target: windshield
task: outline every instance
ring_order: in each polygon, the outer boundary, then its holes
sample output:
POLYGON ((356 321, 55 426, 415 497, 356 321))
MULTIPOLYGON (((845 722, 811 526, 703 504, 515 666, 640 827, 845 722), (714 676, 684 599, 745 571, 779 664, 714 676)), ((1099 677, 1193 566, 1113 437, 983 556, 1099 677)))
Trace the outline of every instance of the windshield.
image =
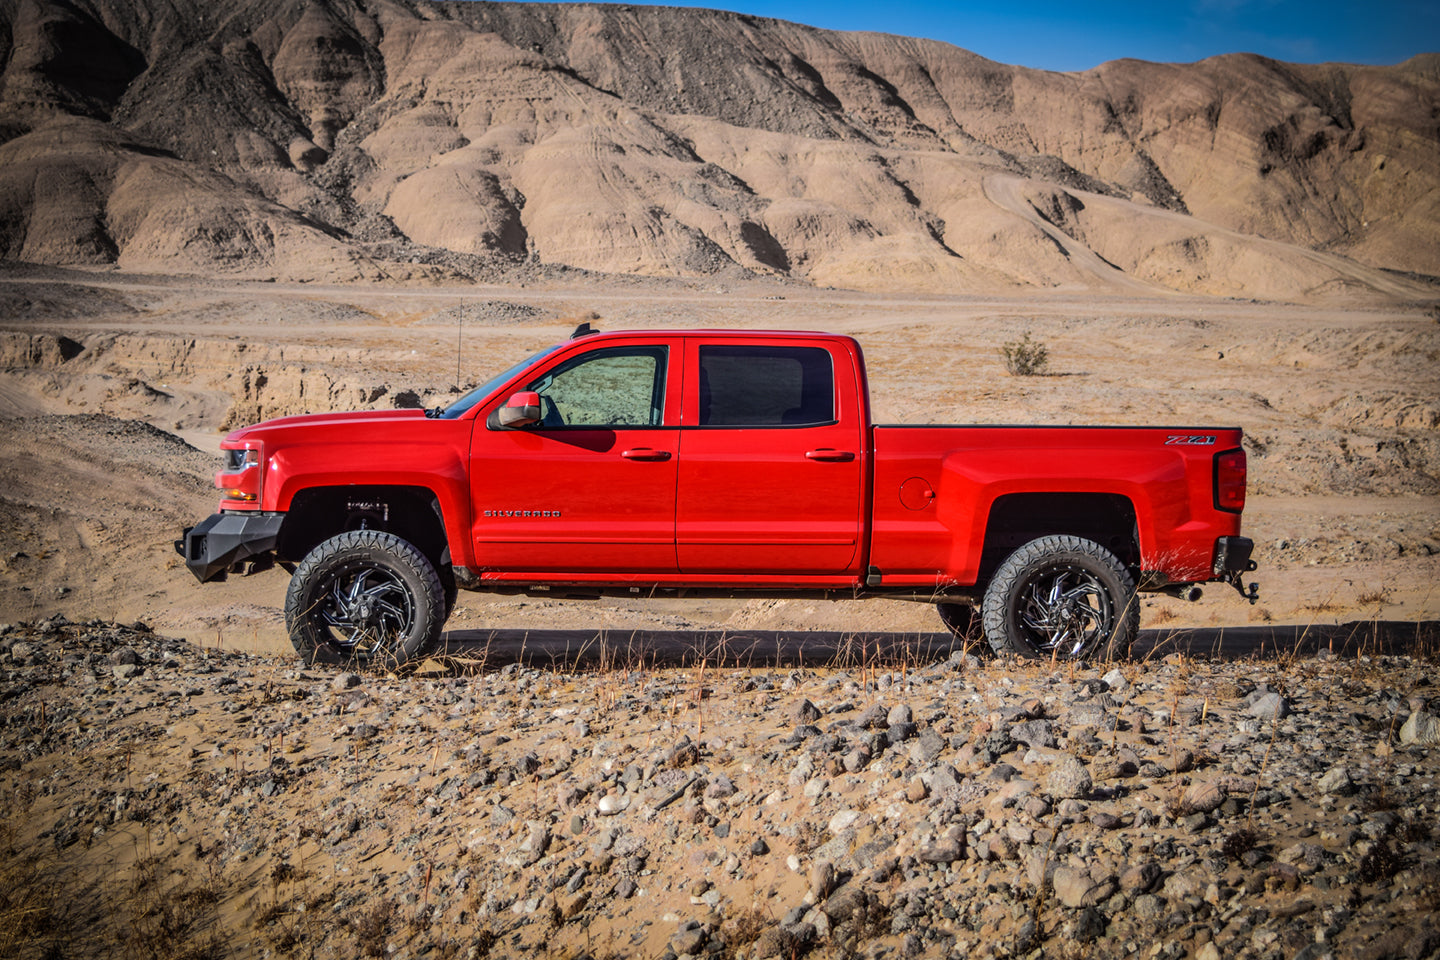
POLYGON ((480 402, 489 396, 505 382, 560 348, 564 344, 559 344, 545 349, 518 363, 482 384, 474 388, 441 411, 440 417, 446 419, 454 419, 463 415, 480 402))

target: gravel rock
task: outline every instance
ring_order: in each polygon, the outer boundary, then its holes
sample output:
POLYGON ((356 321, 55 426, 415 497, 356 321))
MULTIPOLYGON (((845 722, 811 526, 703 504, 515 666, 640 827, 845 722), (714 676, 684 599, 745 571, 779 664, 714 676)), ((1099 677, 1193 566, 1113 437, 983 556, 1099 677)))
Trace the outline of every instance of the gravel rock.
POLYGON ((1128 867, 1121 875, 1119 881, 1120 889, 1125 893, 1132 896, 1149 892, 1162 877, 1163 871, 1159 864, 1153 861, 1145 861, 1128 867))
POLYGON ((1098 881, 1094 879, 1089 871, 1065 867, 1056 868, 1052 879, 1052 883, 1056 896, 1065 906, 1074 908, 1095 906, 1103 902, 1116 892, 1117 886, 1113 878, 1105 877, 1098 881))
POLYGON ((1422 708, 1413 712, 1401 726, 1398 737, 1402 745, 1415 745, 1428 746, 1440 744, 1440 717, 1422 708))
POLYGON ((1290 715, 1291 711, 1289 702, 1277 692, 1269 692, 1260 696, 1250 704, 1247 710, 1248 715, 1264 721, 1278 721, 1290 715))
POLYGON ((1073 756, 1067 756, 1048 775, 1045 782, 1046 791, 1052 799, 1082 799, 1089 796, 1093 788, 1093 782, 1090 772, 1080 760, 1073 756))
POLYGON ((1219 785, 1213 781, 1203 781, 1191 785, 1186 791, 1181 800, 1181 809, 1190 814, 1214 812, 1225 802, 1226 795, 1219 785))
POLYGON ((1336 796, 1349 796, 1355 793, 1357 788, 1352 778, 1350 770, 1347 766, 1336 766, 1327 771, 1318 782, 1318 787, 1321 793, 1336 796))
POLYGON ((615 816, 625 811, 629 806, 629 798, 608 794, 598 800, 597 811, 601 816, 615 816))
POLYGON ((809 894, 812 902, 819 902, 825 900, 835 888, 837 881, 837 876, 834 864, 827 860, 822 860, 812 864, 809 873, 809 894))

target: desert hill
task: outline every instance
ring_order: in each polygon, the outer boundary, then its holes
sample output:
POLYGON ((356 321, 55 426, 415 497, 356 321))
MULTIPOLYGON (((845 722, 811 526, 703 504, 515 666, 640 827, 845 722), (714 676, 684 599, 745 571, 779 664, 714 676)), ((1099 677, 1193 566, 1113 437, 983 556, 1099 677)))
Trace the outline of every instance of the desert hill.
POLYGON ((311 279, 449 279, 558 268, 671 276, 760 274, 844 287, 962 292, 1054 287, 1296 299, 1374 293, 1408 299, 1433 295, 1440 259, 1440 54, 1389 67, 1305 66, 1234 54, 1183 66, 1126 60, 1067 75, 996 63, 944 43, 877 34, 839 33, 719 11, 582 4, 435 3, 386 0, 0 0, 0 258, 51 264, 115 264, 126 270, 311 279))

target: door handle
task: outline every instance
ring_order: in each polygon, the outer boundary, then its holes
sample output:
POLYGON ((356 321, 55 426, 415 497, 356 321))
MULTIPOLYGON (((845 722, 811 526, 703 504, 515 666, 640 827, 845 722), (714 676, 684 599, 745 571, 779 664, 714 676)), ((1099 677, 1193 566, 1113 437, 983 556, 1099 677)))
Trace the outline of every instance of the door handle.
POLYGON ((672 453, 668 451, 643 448, 628 449, 622 452, 621 456, 626 459, 640 461, 664 461, 670 459, 672 453))
POLYGON ((855 453, 848 451, 842 451, 829 448, 814 449, 805 453, 806 458, 814 461, 835 462, 849 462, 855 460, 855 453))

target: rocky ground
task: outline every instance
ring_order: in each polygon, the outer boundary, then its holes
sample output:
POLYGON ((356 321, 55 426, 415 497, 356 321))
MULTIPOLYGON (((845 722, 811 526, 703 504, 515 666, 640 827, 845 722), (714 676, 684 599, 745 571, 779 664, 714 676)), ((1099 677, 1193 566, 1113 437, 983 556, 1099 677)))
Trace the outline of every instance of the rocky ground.
POLYGON ((407 675, 305 668, 292 659, 198 646, 133 626, 55 618, 0 627, 1 954, 11 957, 772 957, 1177 957, 1212 958, 1432 957, 1440 953, 1440 867, 1434 793, 1440 765, 1436 636, 1421 636, 1411 655, 1148 659, 1087 667, 1020 664, 953 654, 799 667, 780 660, 660 668, 616 660, 589 666, 429 661, 407 675))

